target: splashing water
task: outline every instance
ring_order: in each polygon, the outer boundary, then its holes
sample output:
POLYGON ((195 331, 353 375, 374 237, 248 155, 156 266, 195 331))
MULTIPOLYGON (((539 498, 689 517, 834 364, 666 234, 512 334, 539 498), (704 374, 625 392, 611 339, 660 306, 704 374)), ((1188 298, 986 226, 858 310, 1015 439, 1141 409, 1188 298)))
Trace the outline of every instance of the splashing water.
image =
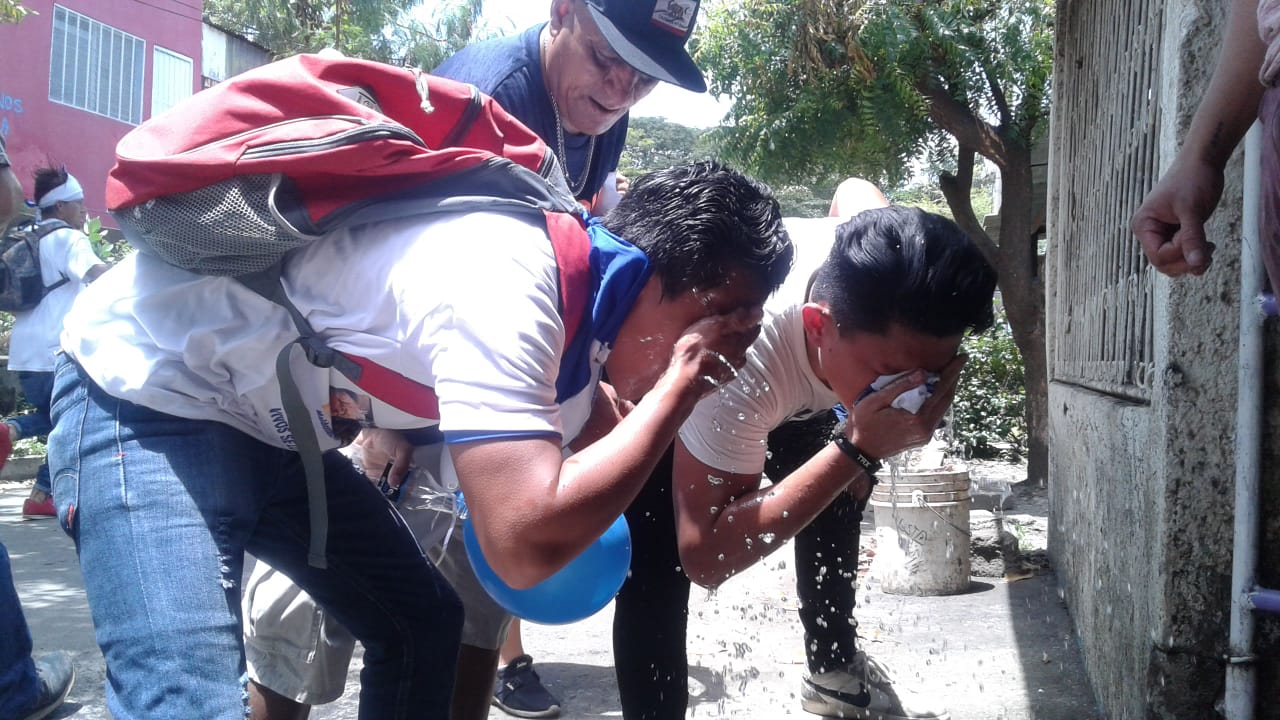
POLYGON ((736 368, 729 361, 726 357, 719 353, 708 351, 704 351, 725 367, 729 373, 728 377, 722 380, 713 377, 709 375, 705 375, 701 378, 714 388, 720 389, 724 385, 738 378, 739 374, 736 368))

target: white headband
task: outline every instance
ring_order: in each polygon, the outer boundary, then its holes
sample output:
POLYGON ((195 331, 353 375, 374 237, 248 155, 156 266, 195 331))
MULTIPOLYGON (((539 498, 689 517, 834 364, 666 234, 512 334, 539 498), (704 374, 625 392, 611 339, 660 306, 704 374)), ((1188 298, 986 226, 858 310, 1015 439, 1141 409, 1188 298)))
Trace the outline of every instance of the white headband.
POLYGON ((36 201, 39 208, 49 207, 58 202, 62 202, 83 200, 84 194, 81 186, 74 176, 68 174, 66 182, 52 189, 36 201))

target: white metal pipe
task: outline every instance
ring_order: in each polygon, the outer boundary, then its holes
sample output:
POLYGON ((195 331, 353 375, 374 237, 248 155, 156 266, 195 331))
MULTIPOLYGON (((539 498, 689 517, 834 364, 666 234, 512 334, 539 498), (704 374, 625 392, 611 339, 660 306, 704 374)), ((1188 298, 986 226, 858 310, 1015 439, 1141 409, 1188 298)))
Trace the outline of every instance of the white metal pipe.
POLYGON ((1257 303, 1263 284, 1258 215, 1260 188, 1260 128, 1256 122, 1246 136, 1242 226, 1237 426, 1236 430, 1233 558, 1229 641, 1224 710, 1226 720, 1253 720, 1255 707, 1256 677, 1253 650, 1255 620, 1249 595, 1256 587, 1259 534, 1259 468, 1261 455, 1264 375, 1263 318, 1257 303))

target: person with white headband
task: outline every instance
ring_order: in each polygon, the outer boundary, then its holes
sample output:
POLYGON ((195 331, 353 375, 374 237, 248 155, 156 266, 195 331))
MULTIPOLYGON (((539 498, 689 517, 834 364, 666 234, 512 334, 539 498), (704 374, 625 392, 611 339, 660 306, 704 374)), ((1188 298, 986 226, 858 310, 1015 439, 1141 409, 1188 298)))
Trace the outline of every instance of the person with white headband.
MULTIPOLYGON (((34 412, 4 420, 0 425, 0 469, 8 459, 14 443, 21 438, 48 434, 52 427, 49 415, 55 353, 59 348, 63 319, 83 286, 95 279, 109 267, 97 256, 82 229, 87 220, 83 189, 78 181, 63 168, 43 167, 34 172, 35 192, 40 222, 61 225, 41 237, 39 244, 40 267, 47 293, 36 307, 28 311, 15 313, 10 341, 8 370, 17 373, 24 397, 36 408, 34 412)), ((38 470, 35 486, 23 506, 23 515, 27 520, 55 517, 48 466, 43 463, 38 470)))

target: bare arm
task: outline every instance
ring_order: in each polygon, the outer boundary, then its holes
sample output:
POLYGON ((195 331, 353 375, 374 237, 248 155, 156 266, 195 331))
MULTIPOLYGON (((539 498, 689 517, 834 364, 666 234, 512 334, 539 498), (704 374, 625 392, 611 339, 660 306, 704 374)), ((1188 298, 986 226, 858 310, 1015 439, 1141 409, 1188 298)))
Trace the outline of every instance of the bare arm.
POLYGON ((704 587, 715 587, 778 548, 802 530, 842 492, 854 485, 861 494, 869 493, 870 483, 859 467, 830 443, 781 482, 770 487, 760 488, 761 475, 725 473, 696 459, 681 442, 676 443, 673 479, 677 533, 682 567, 691 580, 704 587))
POLYGON ((1257 78, 1265 50, 1258 31, 1255 0, 1234 0, 1217 65, 1180 150, 1169 170, 1148 195, 1131 221, 1131 228, 1153 266, 1169 276, 1202 275, 1209 267, 1213 249, 1204 236, 1204 225, 1217 206, 1223 189, 1223 169, 1238 144, 1254 121, 1264 89, 1257 78))
POLYGON ((559 570, 605 531, 634 499, 697 401, 714 387, 706 378, 722 381, 729 375, 722 356, 739 368, 759 322, 759 310, 707 318, 693 325, 677 343, 670 363, 654 388, 607 433, 568 459, 563 459, 558 438, 475 441, 449 447, 478 539, 491 568, 506 582, 516 588, 532 586, 559 570))
MULTIPOLYGON (((842 492, 847 490, 859 499, 870 494, 871 482, 858 465, 830 443, 773 487, 759 488, 760 474, 727 474, 695 459, 682 444, 677 443, 673 482, 678 540, 682 566, 693 581, 705 586, 715 586, 758 561, 803 529, 842 492)), ((916 415, 890 406, 897 396, 925 381, 922 371, 903 377, 853 406, 847 433, 859 448, 877 458, 886 457, 927 442, 951 403, 965 357, 956 357, 943 371, 934 393, 916 415)))

